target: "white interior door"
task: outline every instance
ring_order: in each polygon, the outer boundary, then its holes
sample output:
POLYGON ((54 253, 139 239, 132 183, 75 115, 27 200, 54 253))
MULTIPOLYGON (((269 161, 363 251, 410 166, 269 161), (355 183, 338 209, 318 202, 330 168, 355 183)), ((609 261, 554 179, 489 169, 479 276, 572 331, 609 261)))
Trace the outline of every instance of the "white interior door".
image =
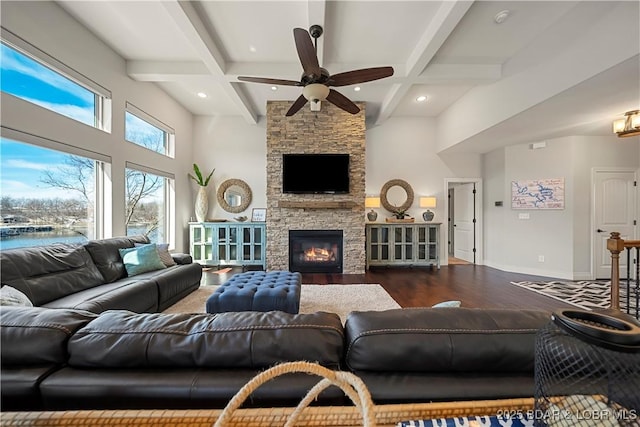
MULTIPOLYGON (((594 262, 596 278, 611 278, 611 259, 606 242, 612 232, 619 232, 622 239, 635 239, 634 221, 636 217, 636 173, 631 171, 595 171, 594 182, 594 221, 594 262)), ((620 277, 626 277, 627 269, 626 252, 620 256, 620 277)))
POLYGON ((474 187, 474 183, 466 183, 454 186, 454 206, 455 206, 453 219, 454 235, 454 257, 470 262, 475 262, 474 257, 474 187))

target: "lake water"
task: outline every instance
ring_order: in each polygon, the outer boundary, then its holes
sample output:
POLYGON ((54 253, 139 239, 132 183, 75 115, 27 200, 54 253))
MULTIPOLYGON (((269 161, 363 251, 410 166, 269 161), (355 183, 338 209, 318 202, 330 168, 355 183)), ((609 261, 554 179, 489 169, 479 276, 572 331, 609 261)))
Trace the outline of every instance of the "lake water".
MULTIPOLYGON (((60 229, 50 232, 41 232, 25 233, 15 236, 2 237, 0 240, 0 250, 25 247, 30 247, 46 245, 56 243, 70 243, 68 244, 82 243, 88 241, 86 237, 72 230, 64 229, 60 229)), ((128 233, 130 235, 142 234, 145 230, 145 227, 130 227, 128 233)), ((152 242, 157 237, 155 233, 151 233, 149 237, 152 242)))

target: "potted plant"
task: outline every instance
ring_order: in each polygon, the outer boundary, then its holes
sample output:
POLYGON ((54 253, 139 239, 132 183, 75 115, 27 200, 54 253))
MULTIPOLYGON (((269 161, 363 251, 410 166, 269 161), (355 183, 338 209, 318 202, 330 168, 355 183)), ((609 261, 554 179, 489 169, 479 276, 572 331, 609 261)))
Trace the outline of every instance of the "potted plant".
POLYGON ((209 183, 215 168, 211 172, 205 179, 198 166, 195 162, 193 165, 193 169, 195 176, 188 172, 188 176, 197 183, 200 187, 196 198, 195 211, 196 218, 198 222, 204 222, 208 211, 208 199, 206 189, 209 183))
POLYGON ((409 215, 406 210, 396 210, 398 211, 394 211, 393 214, 394 215, 396 219, 404 219, 404 218, 409 216, 409 215))

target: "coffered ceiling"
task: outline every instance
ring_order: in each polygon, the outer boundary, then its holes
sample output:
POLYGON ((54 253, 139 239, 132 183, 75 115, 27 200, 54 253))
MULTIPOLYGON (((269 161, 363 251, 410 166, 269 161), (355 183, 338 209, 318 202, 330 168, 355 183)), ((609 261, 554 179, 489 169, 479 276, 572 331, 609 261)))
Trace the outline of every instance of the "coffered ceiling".
POLYGON ((640 107, 640 42, 638 1, 324 1, 324 0, 288 0, 288 1, 60 1, 60 5, 127 60, 127 72, 134 80, 154 82, 195 115, 242 116, 250 124, 265 115, 267 100, 296 100, 302 88, 239 82, 238 75, 300 80, 302 70, 296 52, 292 30, 297 27, 308 29, 314 23, 324 27, 324 34, 318 40, 318 62, 332 74, 368 67, 393 65, 394 77, 362 84, 357 92, 354 86, 336 88, 351 100, 366 102, 367 126, 374 126, 396 116, 429 117, 437 120, 439 134, 446 133, 443 149, 455 145, 467 147, 475 141, 474 151, 484 152, 498 145, 508 130, 511 142, 518 142, 516 139, 561 137, 567 134, 610 135, 610 122, 627 110, 640 107), (469 119, 469 113, 479 121, 463 132, 453 125, 469 119), (505 10, 506 20, 498 24, 495 17, 505 10), (424 103, 415 100, 421 94, 428 98, 424 103), (522 126, 515 141, 512 132, 522 126))

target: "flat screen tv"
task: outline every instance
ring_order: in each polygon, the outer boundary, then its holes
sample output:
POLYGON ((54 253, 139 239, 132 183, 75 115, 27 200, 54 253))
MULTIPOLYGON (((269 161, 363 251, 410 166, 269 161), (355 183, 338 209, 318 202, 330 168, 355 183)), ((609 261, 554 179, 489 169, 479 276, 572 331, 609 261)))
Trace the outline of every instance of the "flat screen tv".
POLYGON ((349 154, 283 154, 283 193, 312 194, 344 194, 349 193, 349 154))

